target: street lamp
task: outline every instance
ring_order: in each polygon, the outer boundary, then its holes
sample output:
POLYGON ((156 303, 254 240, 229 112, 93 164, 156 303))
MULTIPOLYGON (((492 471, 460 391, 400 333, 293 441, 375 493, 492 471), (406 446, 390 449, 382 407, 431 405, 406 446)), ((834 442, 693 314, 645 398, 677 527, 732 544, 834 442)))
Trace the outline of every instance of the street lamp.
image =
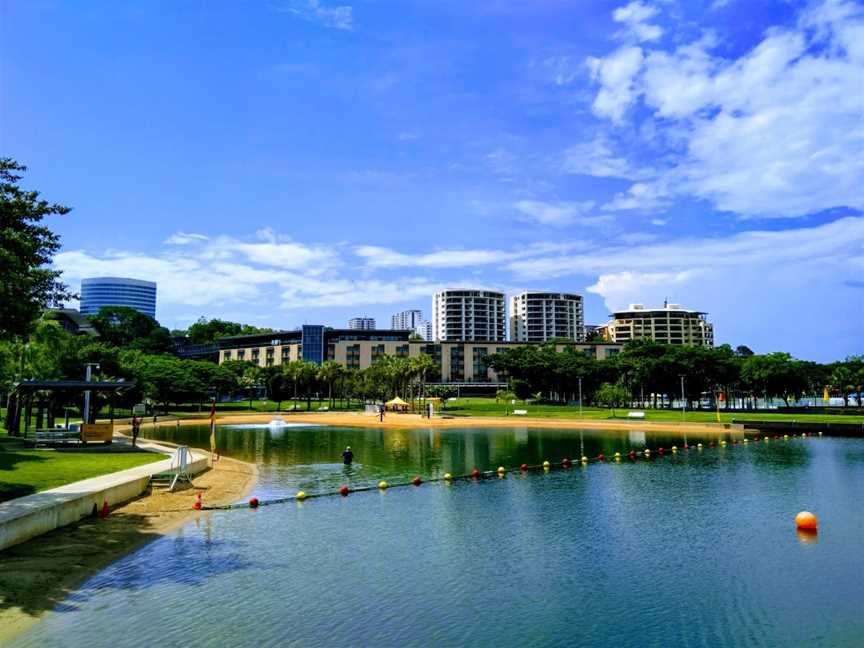
MULTIPOLYGON (((84 394, 84 410, 82 419, 85 424, 89 423, 90 409, 90 397, 91 393, 88 389, 84 394)), ((87 382, 91 382, 91 371, 93 367, 100 369, 99 363, 86 363, 85 368, 86 366, 85 381, 87 382)))
POLYGON ((580 417, 581 419, 583 413, 582 406, 582 377, 581 375, 577 377, 578 381, 579 399, 579 409, 580 417))
POLYGON ((686 407, 686 402, 684 382, 685 376, 684 374, 680 374, 681 388, 682 410, 682 421, 686 420, 685 419, 686 407))

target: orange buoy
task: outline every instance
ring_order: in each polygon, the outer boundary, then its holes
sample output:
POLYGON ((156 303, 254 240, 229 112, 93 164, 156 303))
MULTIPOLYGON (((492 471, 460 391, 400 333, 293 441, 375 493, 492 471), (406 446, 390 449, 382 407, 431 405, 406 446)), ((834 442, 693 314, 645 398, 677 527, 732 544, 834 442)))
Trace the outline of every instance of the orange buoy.
POLYGON ((605 455, 601 453, 597 456, 597 460, 600 462, 604 462, 606 458, 605 459, 605 455))
POLYGON ((109 508, 107 500, 103 500, 103 505, 101 510, 99 514, 102 519, 106 519, 109 517, 110 511, 109 513, 109 508))
POLYGON ((340 496, 341 495, 344 497, 348 495, 349 494, 349 490, 348 486, 344 485, 339 489, 340 496))
POLYGON ((196 496, 195 502, 193 504, 193 509, 197 510, 201 510, 203 504, 202 501, 202 493, 198 492, 196 496))
POLYGON ((524 472, 528 470, 528 464, 524 463, 520 465, 520 470, 524 472))
POLYGON ((420 486, 422 482, 422 480, 420 476, 415 476, 412 481, 413 486, 420 486))
POLYGON ((567 459, 566 456, 562 461, 562 466, 567 467, 571 466, 571 462, 568 457, 567 459))
POLYGON ((252 508, 257 508, 259 505, 259 501, 257 497, 252 497, 249 501, 249 507, 252 508))
POLYGON ((808 511, 802 511, 797 514, 795 520, 797 529, 816 530, 818 526, 818 519, 814 514, 808 511))
POLYGON ((475 479, 479 479, 481 475, 481 473, 478 468, 475 467, 472 471, 471 473, 471 477, 475 479))

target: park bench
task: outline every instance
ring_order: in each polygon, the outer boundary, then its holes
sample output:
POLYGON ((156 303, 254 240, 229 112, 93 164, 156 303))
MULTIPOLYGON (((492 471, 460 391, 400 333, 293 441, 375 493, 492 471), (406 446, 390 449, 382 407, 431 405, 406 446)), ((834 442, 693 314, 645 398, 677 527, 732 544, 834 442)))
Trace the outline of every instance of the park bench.
POLYGON ((42 429, 35 432, 35 446, 44 445, 52 445, 72 443, 76 444, 80 444, 80 435, 79 431, 72 431, 64 429, 42 429))
POLYGON ((329 411, 329 407, 327 406, 322 406, 317 408, 319 412, 320 411, 325 411, 323 412, 329 411))
POLYGON ((515 415, 527 415, 528 411, 524 409, 520 409, 518 410, 514 410, 513 413, 515 415))
POLYGON ((639 411, 631 411, 627 413, 627 418, 640 419, 644 419, 645 417, 645 412, 639 411))

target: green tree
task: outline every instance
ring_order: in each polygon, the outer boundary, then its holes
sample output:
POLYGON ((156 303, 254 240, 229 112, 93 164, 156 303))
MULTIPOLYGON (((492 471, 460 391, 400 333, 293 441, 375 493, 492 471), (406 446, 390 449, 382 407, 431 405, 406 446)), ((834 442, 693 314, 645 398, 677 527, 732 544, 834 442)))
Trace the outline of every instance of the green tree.
POLYGON ((17 184, 26 168, 10 158, 0 158, 0 340, 27 336, 45 307, 60 304, 73 296, 59 280, 62 272, 48 267, 60 246, 59 237, 40 223, 46 215, 69 213, 71 208, 40 199, 38 191, 25 191, 17 184))
POLYGON ((169 331, 165 328, 160 326, 155 319, 132 308, 121 306, 106 306, 101 308, 96 315, 90 316, 89 320, 98 333, 101 340, 116 347, 136 349, 149 353, 168 353, 174 350, 169 331))
POLYGON ((612 409, 612 416, 615 417, 615 408, 623 406, 627 404, 630 398, 630 393, 623 385, 617 384, 604 383, 598 390, 595 398, 598 403, 603 406, 612 409))

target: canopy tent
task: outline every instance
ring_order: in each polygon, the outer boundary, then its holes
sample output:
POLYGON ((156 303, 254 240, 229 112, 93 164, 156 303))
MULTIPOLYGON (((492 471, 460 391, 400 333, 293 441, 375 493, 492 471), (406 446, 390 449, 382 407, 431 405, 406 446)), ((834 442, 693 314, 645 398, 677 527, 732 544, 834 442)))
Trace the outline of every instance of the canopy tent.
POLYGON ((411 405, 397 396, 396 397, 385 403, 385 407, 391 410, 402 411, 407 411, 411 405))

